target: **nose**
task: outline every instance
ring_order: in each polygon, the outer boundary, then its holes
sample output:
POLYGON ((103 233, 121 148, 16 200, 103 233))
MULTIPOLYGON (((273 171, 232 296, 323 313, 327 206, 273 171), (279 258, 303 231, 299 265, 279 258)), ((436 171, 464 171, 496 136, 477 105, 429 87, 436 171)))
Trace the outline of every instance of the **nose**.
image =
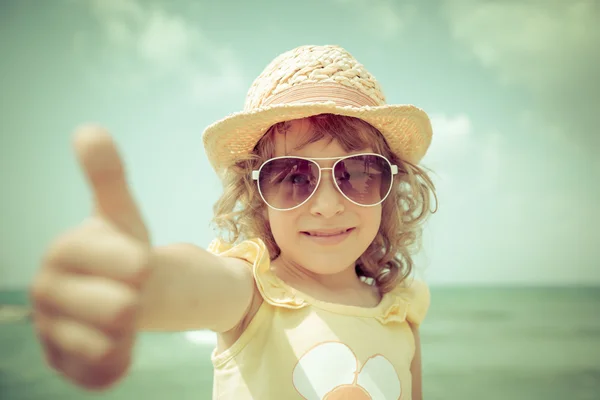
POLYGON ((344 210, 343 198, 341 194, 334 185, 332 181, 330 171, 323 171, 320 183, 312 197, 310 204, 310 212, 314 215, 329 218, 342 213, 344 210))

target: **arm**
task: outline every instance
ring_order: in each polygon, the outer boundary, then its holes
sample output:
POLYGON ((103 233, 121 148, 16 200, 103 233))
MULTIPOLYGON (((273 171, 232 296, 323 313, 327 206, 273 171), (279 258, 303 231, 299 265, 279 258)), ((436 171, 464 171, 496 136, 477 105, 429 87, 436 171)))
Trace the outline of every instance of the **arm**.
POLYGON ((254 285, 250 265, 242 260, 217 256, 201 248, 188 244, 175 244, 154 248, 151 260, 151 272, 141 294, 141 311, 138 323, 138 330, 155 331, 177 331, 209 329, 216 332, 225 332, 236 326, 243 318, 251 303, 254 290, 254 285))
POLYGON ((410 324, 413 333, 415 344, 415 353, 411 364, 412 384, 412 400, 422 400, 422 375, 421 352, 421 344, 420 340, 419 327, 415 325, 410 324))

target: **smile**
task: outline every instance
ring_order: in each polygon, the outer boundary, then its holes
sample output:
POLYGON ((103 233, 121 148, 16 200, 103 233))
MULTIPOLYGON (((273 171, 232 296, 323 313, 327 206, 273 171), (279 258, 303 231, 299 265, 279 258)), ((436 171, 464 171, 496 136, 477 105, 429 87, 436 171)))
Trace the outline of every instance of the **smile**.
POLYGON ((304 234, 315 237, 329 237, 336 236, 349 232, 355 228, 344 228, 346 229, 329 230, 307 231, 301 232, 304 234))
POLYGON ((349 228, 345 229, 327 230, 305 231, 301 232, 303 237, 314 243, 319 245, 330 246, 339 244, 345 241, 353 232, 356 228, 349 228))

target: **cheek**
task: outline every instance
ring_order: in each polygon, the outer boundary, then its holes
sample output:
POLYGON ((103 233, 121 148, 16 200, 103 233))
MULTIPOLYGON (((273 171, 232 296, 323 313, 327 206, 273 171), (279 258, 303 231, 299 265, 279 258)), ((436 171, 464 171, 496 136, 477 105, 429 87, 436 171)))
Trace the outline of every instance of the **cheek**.
POLYGON ((382 210, 380 206, 369 208, 365 208, 361 214, 362 221, 364 233, 372 239, 376 236, 379 230, 382 218, 382 210))
POLYGON ((273 210, 269 209, 268 214, 268 218, 271 231, 274 238, 277 243, 281 248, 281 243, 285 243, 285 242, 290 240, 294 240, 295 228, 294 230, 295 225, 293 216, 291 212, 280 212, 273 210))

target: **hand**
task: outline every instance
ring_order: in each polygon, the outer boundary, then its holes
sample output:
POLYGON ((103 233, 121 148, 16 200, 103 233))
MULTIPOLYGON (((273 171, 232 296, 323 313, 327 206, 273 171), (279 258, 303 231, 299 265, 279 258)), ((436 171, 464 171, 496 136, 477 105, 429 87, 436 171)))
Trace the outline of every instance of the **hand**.
POLYGON ((75 151, 94 196, 94 208, 91 218, 55 240, 49 247, 31 287, 31 296, 34 309, 34 325, 49 365, 74 383, 88 389, 105 389, 125 375, 130 364, 136 333, 136 317, 139 313, 141 288, 150 270, 149 260, 150 239, 140 212, 127 185, 123 163, 109 134, 99 127, 83 127, 76 132, 74 144, 75 151))

